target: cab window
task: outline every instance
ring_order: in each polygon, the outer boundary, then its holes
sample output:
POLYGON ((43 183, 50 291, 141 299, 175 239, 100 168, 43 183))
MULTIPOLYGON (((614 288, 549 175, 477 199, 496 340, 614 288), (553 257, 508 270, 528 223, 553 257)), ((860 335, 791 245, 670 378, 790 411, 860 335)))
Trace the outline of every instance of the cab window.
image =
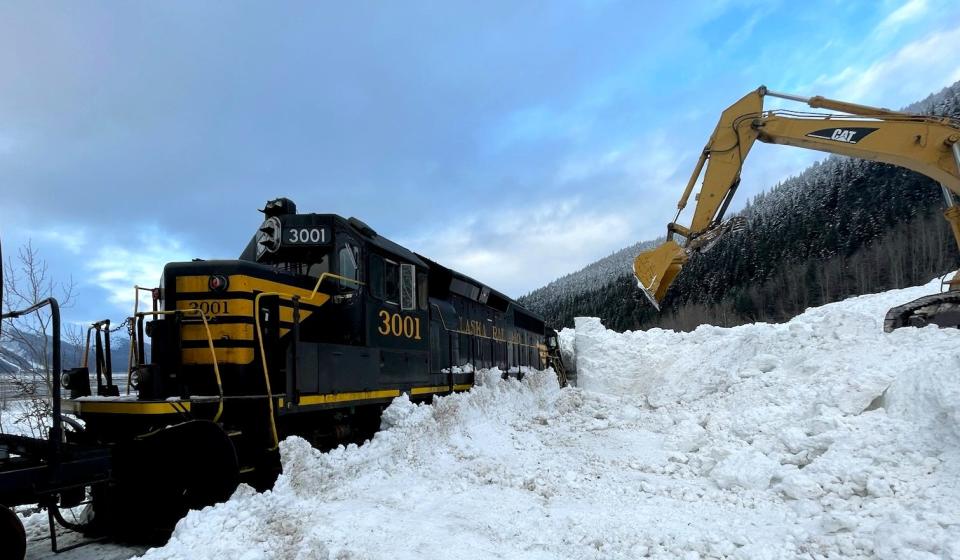
POLYGON ((399 305, 402 310, 410 311, 419 309, 426 309, 427 304, 426 281, 426 274, 417 272, 415 265, 411 264, 402 264, 378 255, 371 255, 369 261, 369 270, 367 278, 371 296, 393 305, 399 305))
POLYGON ((400 304, 402 310, 412 310, 416 309, 416 285, 415 266, 411 264, 400 264, 400 304))
POLYGON ((384 261, 379 255, 371 255, 369 262, 369 267, 368 280, 371 295, 378 299, 384 299, 384 261))
POLYGON ((384 262, 384 298, 388 303, 399 304, 400 289, 399 282, 399 267, 398 263, 385 259, 384 262))
POLYGON ((428 306, 427 274, 423 272, 417 272, 417 287, 419 308, 422 310, 426 310, 428 306))
POLYGON ((307 274, 314 278, 319 278, 324 273, 329 272, 329 263, 330 259, 325 256, 320 258, 319 262, 317 262, 310 264, 307 270, 307 274))
MULTIPOLYGON (((342 246, 338 253, 339 263, 339 275, 352 280, 359 281, 359 257, 357 248, 349 244, 342 246)), ((343 280, 339 280, 339 284, 342 289, 348 289, 355 290, 359 287, 357 283, 343 280)))

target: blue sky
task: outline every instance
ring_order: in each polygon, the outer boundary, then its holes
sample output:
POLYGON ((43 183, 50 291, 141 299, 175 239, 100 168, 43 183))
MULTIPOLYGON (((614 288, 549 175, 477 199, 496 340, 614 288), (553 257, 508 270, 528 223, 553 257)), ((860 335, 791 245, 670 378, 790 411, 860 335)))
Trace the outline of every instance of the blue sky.
MULTIPOLYGON (((4 2, 0 7, 0 230, 7 256, 29 238, 47 260, 54 277, 74 277, 78 300, 69 317, 78 321, 129 314, 133 283, 155 285, 164 262, 193 258, 235 258, 261 220, 257 211, 267 199, 288 195, 303 210, 358 216, 387 237, 517 296, 633 242, 661 235, 698 154, 723 108, 756 86, 897 108, 960 80, 960 2, 945 0, 812 1, 802 3, 770 1, 648 2, 538 2, 68 3, 4 2)), ((818 154, 782 147, 757 146, 748 163, 736 205, 817 160, 818 154)))

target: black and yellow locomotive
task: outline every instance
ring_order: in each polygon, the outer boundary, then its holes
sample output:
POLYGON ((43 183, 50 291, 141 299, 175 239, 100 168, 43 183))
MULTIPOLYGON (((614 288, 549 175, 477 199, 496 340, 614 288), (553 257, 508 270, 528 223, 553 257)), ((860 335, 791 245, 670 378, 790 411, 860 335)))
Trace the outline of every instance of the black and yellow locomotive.
MULTIPOLYGON (((65 445, 109 450, 109 470, 92 483, 93 515, 89 528, 128 534, 137 528, 166 530, 188 509, 227 498, 241 479, 268 488, 278 472, 277 445, 286 435, 301 435, 321 447, 367 438, 378 428, 380 411, 402 392, 417 401, 471 388, 475 369, 497 367, 507 374, 520 375, 524 366, 540 369, 552 366, 564 382, 555 332, 538 316, 489 287, 391 242, 357 219, 328 214, 298 214, 292 201, 282 198, 266 204, 264 221, 237 260, 168 263, 158 288, 152 290, 153 306, 131 317, 130 395, 120 395, 109 373, 109 343, 98 362, 94 392, 85 367, 64 372, 62 384, 71 396, 62 399, 62 409, 81 419, 85 426, 68 432, 65 445)), ((54 494, 51 507, 74 504, 54 494)), ((0 499, 4 492, 3 472, 0 466, 0 499)))

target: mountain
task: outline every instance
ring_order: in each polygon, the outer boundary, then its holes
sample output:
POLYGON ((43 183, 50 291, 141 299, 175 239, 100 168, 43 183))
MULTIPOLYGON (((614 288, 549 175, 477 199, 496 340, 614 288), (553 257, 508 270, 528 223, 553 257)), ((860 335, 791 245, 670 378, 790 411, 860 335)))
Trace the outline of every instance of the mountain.
POLYGON ((632 263, 635 257, 639 252, 652 248, 664 240, 661 238, 656 240, 640 242, 615 252, 577 271, 561 277, 521 298, 525 305, 534 309, 543 308, 558 299, 571 297, 596 290, 608 285, 612 279, 632 275, 632 263))
MULTIPOLYGON (((521 302, 545 316, 550 325, 571 327, 575 316, 597 316, 614 329, 625 330, 656 326, 688 330, 705 323, 727 326, 757 321, 784 321, 811 306, 823 304, 855 294, 909 286, 956 268, 959 254, 942 213, 941 187, 926 177, 899 167, 833 155, 750 200, 740 214, 746 218, 746 228, 721 239, 711 251, 692 258, 669 291, 658 315, 637 290, 630 265, 637 252, 659 241, 637 243, 519 298, 521 302)), ((909 112, 960 117, 960 81, 904 109, 909 112)))
MULTIPOLYGON (((4 328, 3 339, 0 343, 0 375, 42 369, 40 357, 43 353, 44 343, 42 336, 25 335, 19 340, 12 340, 4 328)), ((61 340, 61 356, 63 369, 79 366, 83 355, 83 341, 61 340)), ((111 339, 112 357, 112 363, 114 371, 126 371, 127 367, 129 347, 129 339, 116 337, 111 339)), ((87 361, 93 371, 96 359, 92 341, 87 361)), ((51 359, 51 342, 48 338, 46 345, 47 359, 51 359)), ((150 347, 148 343, 145 348, 149 357, 150 347)))

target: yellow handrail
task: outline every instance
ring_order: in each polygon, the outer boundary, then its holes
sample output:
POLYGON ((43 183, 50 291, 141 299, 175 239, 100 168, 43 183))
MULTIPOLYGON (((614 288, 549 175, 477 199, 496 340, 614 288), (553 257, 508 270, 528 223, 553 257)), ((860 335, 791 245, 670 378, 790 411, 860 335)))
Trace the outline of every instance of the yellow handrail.
MULTIPOLYGON (((254 314, 256 331, 268 400, 271 432, 273 443, 271 450, 278 448, 279 442, 274 415, 273 398, 262 335, 260 320, 259 305, 261 297, 268 296, 276 296, 293 300, 296 295, 279 292, 261 292, 254 297, 254 314)), ((309 297, 300 301, 313 301, 323 281, 328 278, 332 278, 362 286, 364 283, 356 280, 324 271, 320 276, 309 297)))
POLYGON ((130 338, 130 346, 128 354, 128 367, 127 394, 130 394, 130 386, 134 369, 134 364, 139 364, 139 358, 136 345, 137 341, 136 336, 136 332, 133 328, 133 319, 139 312, 139 295, 140 291, 148 291, 152 293, 152 289, 142 287, 138 285, 134 285, 135 295, 134 313, 131 317, 130 338))
POLYGON ((224 397, 221 378, 214 346, 206 315, 201 309, 187 309, 185 310, 175 310, 163 311, 157 310, 146 312, 139 312, 135 313, 134 317, 140 317, 148 315, 169 315, 181 313, 188 314, 198 314, 201 318, 205 329, 213 363, 214 372, 219 394, 218 409, 213 421, 217 422, 222 414, 223 410, 223 401, 224 397))

